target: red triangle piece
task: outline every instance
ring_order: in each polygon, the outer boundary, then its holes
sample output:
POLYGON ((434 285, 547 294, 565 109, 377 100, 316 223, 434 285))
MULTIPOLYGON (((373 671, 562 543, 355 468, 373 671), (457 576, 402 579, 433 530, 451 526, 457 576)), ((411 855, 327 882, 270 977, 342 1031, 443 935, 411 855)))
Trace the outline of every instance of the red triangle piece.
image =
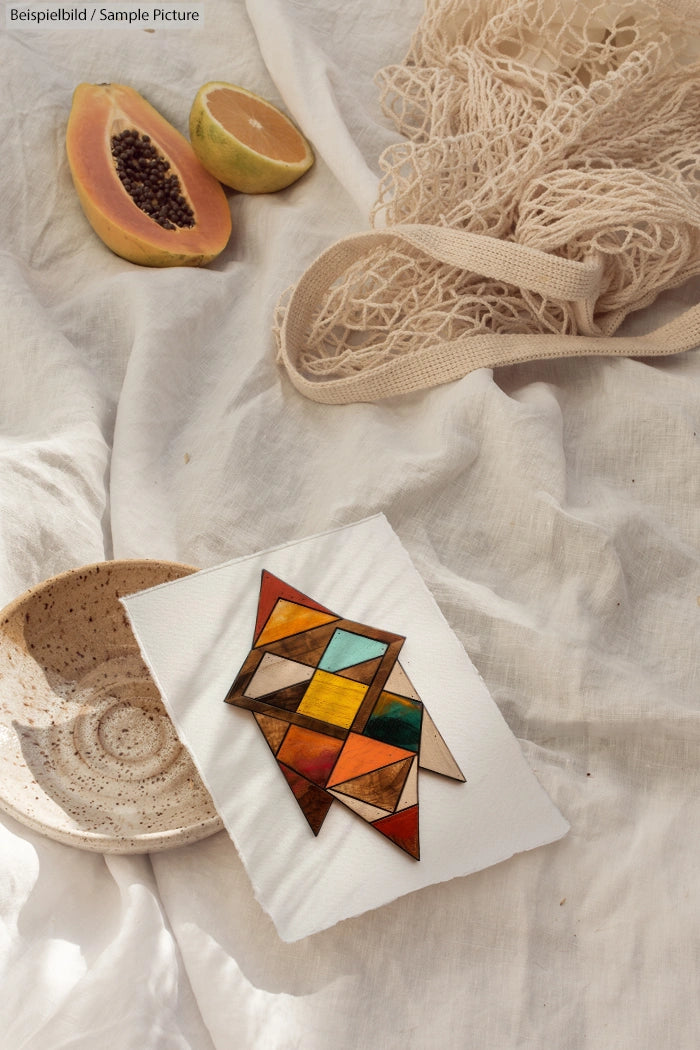
POLYGON ((372 826, 417 860, 420 860, 418 804, 373 822, 372 826))
POLYGON ((303 605, 308 608, 334 616, 336 614, 278 578, 263 568, 262 574, 254 638, 254 644, 262 631, 278 599, 282 598, 303 605))

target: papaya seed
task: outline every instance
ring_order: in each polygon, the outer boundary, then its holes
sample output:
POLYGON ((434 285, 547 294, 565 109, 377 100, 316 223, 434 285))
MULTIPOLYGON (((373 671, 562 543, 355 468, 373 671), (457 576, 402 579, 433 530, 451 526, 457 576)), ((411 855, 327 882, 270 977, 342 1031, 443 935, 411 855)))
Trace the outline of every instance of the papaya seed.
POLYGON ((187 228, 194 226, 195 220, 194 213, 181 192, 180 180, 176 174, 169 171, 170 165, 153 144, 149 135, 142 135, 135 129, 126 129, 111 137, 111 152, 115 162, 117 174, 124 188, 137 206, 164 229, 187 228))

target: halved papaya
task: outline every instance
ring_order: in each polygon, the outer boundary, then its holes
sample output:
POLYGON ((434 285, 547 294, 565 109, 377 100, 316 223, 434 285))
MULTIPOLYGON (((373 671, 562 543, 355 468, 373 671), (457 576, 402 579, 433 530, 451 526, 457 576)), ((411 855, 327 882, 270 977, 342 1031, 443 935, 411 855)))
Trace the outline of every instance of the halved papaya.
POLYGON ((127 260, 146 266, 206 265, 225 248, 231 233, 231 214, 224 188, 201 164, 187 140, 133 88, 118 84, 80 84, 75 90, 66 133, 66 148, 73 180, 81 205, 93 229, 111 250, 127 260))

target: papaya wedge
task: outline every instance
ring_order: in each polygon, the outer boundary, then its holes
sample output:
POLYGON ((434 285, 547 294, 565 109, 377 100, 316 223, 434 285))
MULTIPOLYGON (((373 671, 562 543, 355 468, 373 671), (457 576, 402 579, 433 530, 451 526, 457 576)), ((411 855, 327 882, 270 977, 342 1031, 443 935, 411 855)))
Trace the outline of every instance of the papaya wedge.
POLYGON ((83 210, 94 231, 114 253, 132 262, 151 267, 207 265, 224 249, 231 235, 231 212, 224 188, 200 163, 188 141, 133 88, 118 84, 83 84, 76 87, 66 130, 66 149, 73 182, 83 210))

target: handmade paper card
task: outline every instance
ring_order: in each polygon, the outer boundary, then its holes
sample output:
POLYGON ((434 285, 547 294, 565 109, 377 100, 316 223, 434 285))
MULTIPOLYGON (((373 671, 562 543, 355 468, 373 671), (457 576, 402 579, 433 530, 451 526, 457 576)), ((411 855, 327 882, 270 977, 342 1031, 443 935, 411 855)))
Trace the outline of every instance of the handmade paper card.
POLYGON ((569 827, 540 786, 486 688, 386 519, 381 514, 355 524, 234 561, 122 599, 133 629, 181 739, 190 752, 250 876, 257 899, 272 918, 283 940, 293 941, 427 885, 465 875, 561 837, 569 827))

